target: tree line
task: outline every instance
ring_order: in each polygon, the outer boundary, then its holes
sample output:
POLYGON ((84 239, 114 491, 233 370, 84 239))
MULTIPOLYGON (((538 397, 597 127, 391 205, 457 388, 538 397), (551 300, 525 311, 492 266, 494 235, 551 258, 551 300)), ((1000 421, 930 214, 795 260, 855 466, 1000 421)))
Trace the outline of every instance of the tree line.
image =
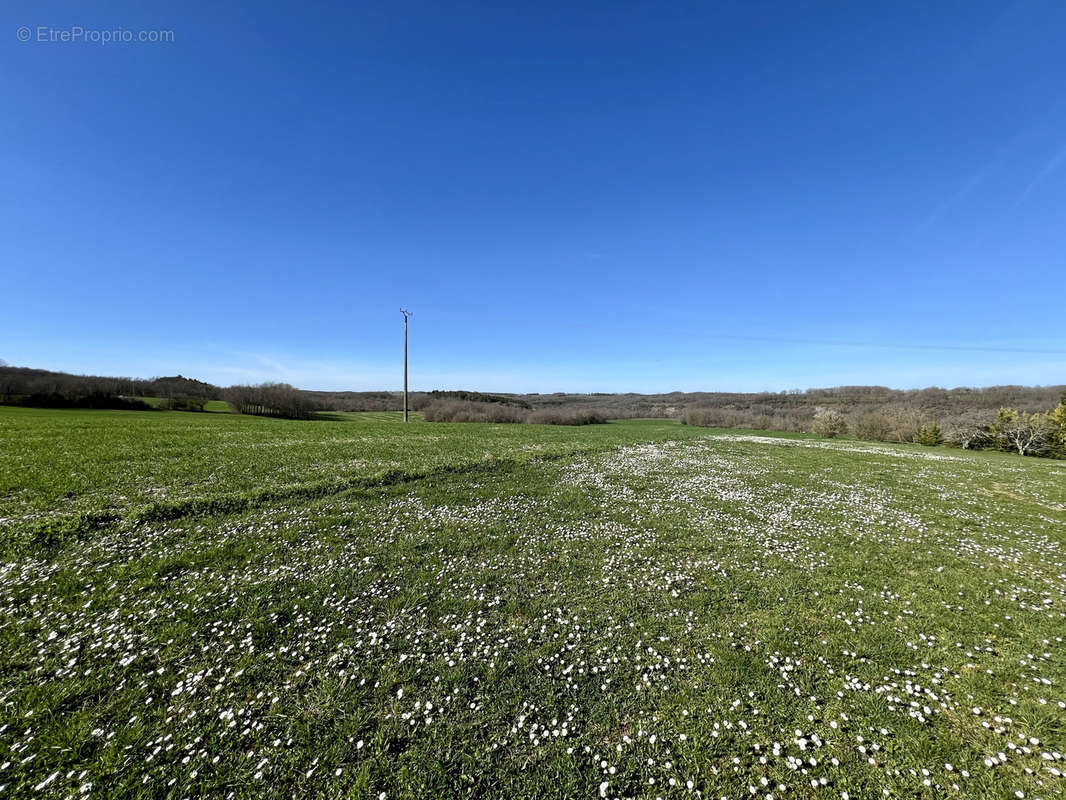
POLYGON ((310 419, 317 409, 310 395, 285 383, 264 383, 256 385, 239 385, 228 387, 223 394, 225 400, 237 413, 293 419, 310 419))
MULTIPOLYGON (((943 443, 970 449, 995 448, 1027 455, 1066 455, 1062 435, 1066 386, 1025 387, 1013 385, 975 388, 898 390, 880 386, 849 386, 753 393, 712 392, 647 394, 625 393, 492 394, 462 390, 412 392, 409 405, 435 421, 530 421, 559 424, 579 424, 606 419, 649 417, 679 419, 687 424, 731 428, 812 432, 828 436, 850 435, 869 441, 943 443)), ((0 403, 46 407, 202 410, 208 401, 226 399, 235 412, 306 420, 319 411, 374 411, 403 409, 401 392, 330 392, 301 390, 283 383, 221 387, 180 375, 147 379, 79 375, 0 364, 0 403)))
POLYGON ((53 408, 91 408, 95 409, 203 411, 209 400, 225 400, 239 413, 298 419, 307 419, 325 404, 316 403, 314 393, 304 392, 287 384, 267 383, 251 386, 233 386, 225 388, 180 375, 147 379, 74 374, 0 364, 0 404, 53 408))
POLYGON ((966 449, 993 449, 1028 456, 1066 458, 1066 391, 1062 391, 1056 408, 1048 410, 1027 411, 1005 406, 995 410, 973 409, 936 416, 920 407, 892 407, 848 413, 837 407, 827 406, 816 407, 808 419, 792 417, 777 420, 772 416, 753 416, 730 410, 695 407, 685 411, 681 420, 687 424, 720 427, 806 431, 830 438, 850 434, 867 441, 908 442, 929 446, 945 444, 966 449))
POLYGON ((207 401, 221 398, 222 391, 219 387, 180 375, 147 379, 72 374, 31 368, 0 365, 0 404, 45 407, 108 408, 145 410, 161 407, 183 410, 201 410, 207 401), (146 402, 145 398, 151 398, 155 403, 146 402))

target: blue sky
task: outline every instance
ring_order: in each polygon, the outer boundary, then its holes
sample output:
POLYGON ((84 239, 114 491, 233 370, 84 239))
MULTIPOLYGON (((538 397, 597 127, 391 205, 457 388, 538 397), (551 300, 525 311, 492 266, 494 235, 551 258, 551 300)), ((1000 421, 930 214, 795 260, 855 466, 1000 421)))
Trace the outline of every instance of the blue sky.
POLYGON ((318 389, 397 388, 401 382, 402 305, 412 309, 412 387, 526 391, 774 390, 866 382, 902 387, 1066 382, 1063 282, 1066 257, 1066 6, 1059 2, 771 3, 315 3, 278 11, 269 4, 57 3, 5 3, 0 40, 0 357, 9 363, 100 374, 186 374, 221 383, 279 380, 318 389), (37 41, 78 25, 84 30, 173 30, 169 44, 37 41))

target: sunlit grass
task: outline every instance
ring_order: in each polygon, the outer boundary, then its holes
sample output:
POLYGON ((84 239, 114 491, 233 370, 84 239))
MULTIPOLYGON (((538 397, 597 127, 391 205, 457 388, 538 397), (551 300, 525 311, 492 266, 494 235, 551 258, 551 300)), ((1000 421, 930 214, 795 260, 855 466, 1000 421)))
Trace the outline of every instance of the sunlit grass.
MULTIPOLYGON (((1066 630, 1066 467, 1053 462, 945 450, 697 431, 656 422, 562 430, 529 426, 408 424, 384 421, 301 423, 231 419, 218 428, 200 426, 203 415, 146 413, 160 428, 135 430, 156 459, 166 448, 151 438, 201 442, 221 462, 233 458, 264 483, 290 450, 299 465, 284 484, 310 485, 298 470, 326 464, 332 478, 374 475, 394 460, 406 465, 408 481, 355 483, 320 497, 294 495, 229 514, 137 522, 128 514, 81 537, 0 561, 0 796, 199 797, 768 797, 1053 797, 1062 795, 1066 722, 1062 636, 1066 630), (211 439, 245 433, 227 449, 211 439)), ((73 448, 97 438, 98 486, 130 482, 126 463, 102 455, 123 452, 122 427, 104 412, 78 412, 44 436, 47 418, 0 416, 28 447, 73 448)), ((48 512, 62 475, 41 452, 30 499, 48 512)), ((176 455, 168 485, 178 485, 182 462, 176 455)), ((236 478, 225 489, 251 491, 236 478)))

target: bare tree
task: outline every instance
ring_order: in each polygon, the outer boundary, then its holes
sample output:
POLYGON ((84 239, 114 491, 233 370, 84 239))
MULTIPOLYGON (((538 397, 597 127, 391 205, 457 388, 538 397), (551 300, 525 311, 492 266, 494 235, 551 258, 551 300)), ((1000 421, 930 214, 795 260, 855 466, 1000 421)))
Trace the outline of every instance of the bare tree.
POLYGON ((949 423, 945 432, 945 440, 948 444, 962 448, 974 450, 992 447, 996 445, 996 438, 991 429, 992 421, 986 412, 968 412, 955 418, 949 423))
POLYGON ((266 383, 254 386, 240 385, 226 388, 224 397, 239 413, 297 419, 309 419, 314 409, 311 398, 305 393, 287 384, 279 383, 266 383))
POLYGON ((1011 450, 1016 450, 1019 455, 1045 455, 1052 449, 1056 432, 1049 415, 1036 413, 1028 414, 1007 408, 1001 409, 994 426, 996 432, 1011 450))

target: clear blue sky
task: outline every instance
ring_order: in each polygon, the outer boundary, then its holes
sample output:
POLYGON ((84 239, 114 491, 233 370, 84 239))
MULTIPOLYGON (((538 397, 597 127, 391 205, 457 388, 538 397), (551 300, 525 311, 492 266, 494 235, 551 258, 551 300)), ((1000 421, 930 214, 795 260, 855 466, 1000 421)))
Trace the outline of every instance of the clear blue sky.
POLYGON ((6 2, 0 32, 0 357, 13 364, 104 374, 185 374, 221 383, 279 380, 321 390, 399 387, 403 305, 412 309, 412 386, 527 391, 754 390, 864 383, 904 387, 1066 382, 1066 5, 1060 2, 766 3, 302 3, 281 11, 266 3, 56 3, 6 2), (60 32, 71 29, 173 30, 171 43, 37 42, 41 26, 60 32))

